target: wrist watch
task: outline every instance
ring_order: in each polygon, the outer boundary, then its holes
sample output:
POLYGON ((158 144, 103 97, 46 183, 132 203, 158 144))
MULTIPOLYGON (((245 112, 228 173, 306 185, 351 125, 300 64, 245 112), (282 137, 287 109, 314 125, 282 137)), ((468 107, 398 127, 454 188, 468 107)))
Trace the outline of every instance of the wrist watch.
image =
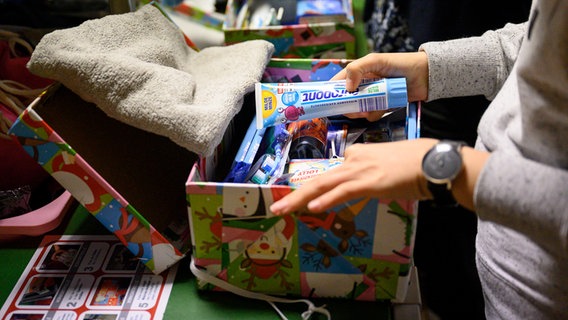
POLYGON ((432 194, 434 199, 434 203, 439 206, 456 206, 457 202, 454 198, 451 191, 453 181, 462 169, 462 164, 461 148, 466 145, 464 142, 456 141, 442 140, 432 147, 425 155, 422 161, 422 170, 427 182, 428 189, 432 194))

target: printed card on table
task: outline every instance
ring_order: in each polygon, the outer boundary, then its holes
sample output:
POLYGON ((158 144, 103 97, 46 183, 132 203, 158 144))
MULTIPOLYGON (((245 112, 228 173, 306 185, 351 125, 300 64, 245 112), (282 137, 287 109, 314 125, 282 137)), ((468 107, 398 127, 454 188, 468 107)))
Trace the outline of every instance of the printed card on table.
POLYGON ((113 236, 45 236, 0 312, 0 319, 75 320, 73 319, 136 320, 162 319, 176 272, 175 266, 158 275, 154 274, 113 236))

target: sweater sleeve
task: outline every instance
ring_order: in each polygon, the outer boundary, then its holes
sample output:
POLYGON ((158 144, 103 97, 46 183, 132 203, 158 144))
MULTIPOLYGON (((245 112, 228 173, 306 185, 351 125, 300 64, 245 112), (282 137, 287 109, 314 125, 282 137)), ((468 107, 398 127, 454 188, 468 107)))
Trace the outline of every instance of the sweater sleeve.
POLYGON ((488 31, 478 37, 472 37, 440 42, 428 42, 420 46, 419 50, 427 52, 429 65, 429 80, 428 101, 443 98, 478 95, 483 95, 492 101, 509 74, 516 59, 526 27, 526 23, 521 24, 508 24, 503 28, 496 31, 488 31))

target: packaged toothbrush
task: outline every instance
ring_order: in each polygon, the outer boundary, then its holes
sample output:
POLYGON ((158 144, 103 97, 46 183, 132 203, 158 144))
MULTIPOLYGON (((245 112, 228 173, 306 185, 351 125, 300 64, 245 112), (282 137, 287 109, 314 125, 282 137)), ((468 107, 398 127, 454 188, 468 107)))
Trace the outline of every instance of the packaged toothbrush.
POLYGON ((286 125, 282 124, 267 129, 264 139, 262 142, 267 147, 259 153, 260 157, 256 160, 254 164, 250 169, 245 179, 246 183, 268 184, 282 174, 286 165, 291 135, 286 129, 286 125))
POLYGON ((256 128, 264 128, 280 124, 309 119, 320 118, 357 112, 366 112, 405 108, 408 104, 408 99, 405 78, 384 78, 363 81, 354 92, 347 91, 345 87, 345 80, 307 82, 287 83, 257 83, 255 87, 256 115, 256 128))
POLYGON ((229 182, 240 183, 245 182, 245 179, 255 159, 266 130, 265 128, 257 129, 255 127, 255 122, 252 121, 238 150, 228 175, 223 182, 229 182))

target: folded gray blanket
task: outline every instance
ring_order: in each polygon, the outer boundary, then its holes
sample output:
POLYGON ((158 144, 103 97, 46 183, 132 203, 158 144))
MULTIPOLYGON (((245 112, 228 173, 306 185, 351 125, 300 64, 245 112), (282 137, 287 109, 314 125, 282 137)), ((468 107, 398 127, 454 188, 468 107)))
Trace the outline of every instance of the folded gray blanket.
POLYGON ((132 126, 164 136, 193 152, 206 156, 211 155, 220 142, 231 119, 240 111, 245 93, 254 91, 254 84, 259 81, 275 47, 270 42, 262 40, 252 40, 229 46, 209 47, 198 52, 188 47, 181 31, 153 5, 147 5, 135 12, 109 16, 87 21, 77 27, 55 31, 44 36, 36 47, 28 64, 28 69, 34 74, 59 81, 86 101, 94 103, 109 116, 132 126))

